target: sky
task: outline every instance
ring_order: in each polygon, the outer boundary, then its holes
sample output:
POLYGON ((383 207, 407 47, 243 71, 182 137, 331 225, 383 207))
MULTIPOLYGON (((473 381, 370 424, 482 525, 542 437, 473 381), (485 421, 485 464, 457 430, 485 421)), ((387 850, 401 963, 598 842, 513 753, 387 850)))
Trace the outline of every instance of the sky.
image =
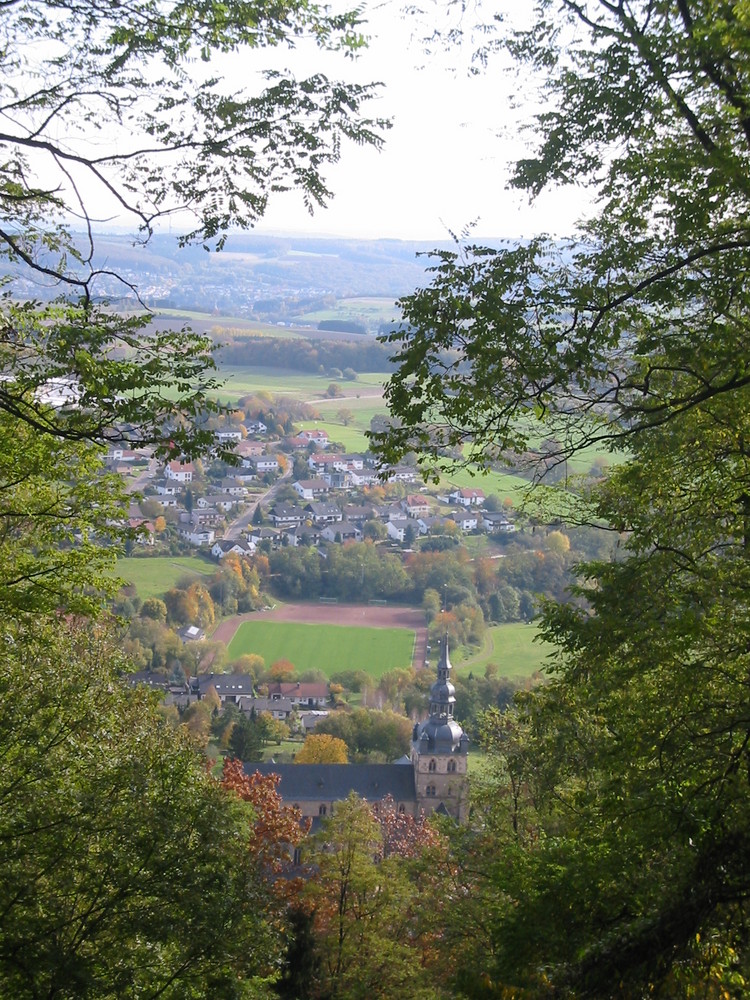
MULTIPOLYGON (((274 201, 256 231, 375 238, 442 240, 470 229, 473 236, 517 238, 544 233, 567 236, 587 207, 582 193, 572 189, 544 193, 532 206, 525 194, 508 190, 509 163, 526 152, 531 138, 519 126, 530 114, 531 83, 518 77, 515 70, 505 71, 499 58, 480 74, 468 74, 466 54, 454 51, 426 55, 413 35, 419 25, 389 5, 370 10, 370 47, 355 61, 332 58, 331 70, 363 82, 383 80, 382 96, 369 104, 368 113, 393 119, 382 151, 345 144, 340 162, 329 170, 328 178, 335 195, 328 208, 310 217, 297 194, 282 195, 274 201), (454 71, 450 65, 463 59, 463 68, 454 71)), ((295 69, 303 68, 308 57, 312 68, 327 65, 326 54, 295 53, 295 69)))

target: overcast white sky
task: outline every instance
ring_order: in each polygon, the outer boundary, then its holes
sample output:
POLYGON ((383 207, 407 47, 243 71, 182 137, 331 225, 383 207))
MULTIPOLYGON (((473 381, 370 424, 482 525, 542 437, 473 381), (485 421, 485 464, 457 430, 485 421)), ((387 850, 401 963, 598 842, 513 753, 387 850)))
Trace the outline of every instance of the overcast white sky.
MULTIPOLYGON (((518 128, 519 114, 510 108, 514 98, 522 103, 534 100, 529 85, 503 71, 499 61, 478 76, 450 70, 449 63, 460 58, 455 52, 426 57, 412 35, 416 24, 400 16, 394 6, 370 11, 372 37, 369 49, 354 63, 341 60, 331 69, 362 81, 383 80, 383 97, 370 103, 373 115, 393 118, 383 152, 352 146, 343 148, 341 162, 329 171, 330 185, 335 194, 329 208, 310 218, 298 195, 283 195, 273 203, 257 231, 382 238, 441 240, 475 222, 474 236, 527 237, 541 232, 568 235, 586 202, 578 191, 546 193, 531 207, 526 196, 507 190, 508 164, 523 152, 527 141, 518 128)), ((311 65, 319 69, 323 56, 315 51, 311 65)), ((305 53, 297 53, 291 63, 298 70, 305 53)))

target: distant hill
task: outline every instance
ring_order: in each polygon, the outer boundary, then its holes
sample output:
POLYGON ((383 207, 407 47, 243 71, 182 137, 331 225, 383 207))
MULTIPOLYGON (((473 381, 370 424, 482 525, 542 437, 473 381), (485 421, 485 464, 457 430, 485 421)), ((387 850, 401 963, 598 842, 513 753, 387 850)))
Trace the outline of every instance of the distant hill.
MULTIPOLYGON (((136 307, 137 301, 130 289, 113 275, 119 275, 138 289, 141 301, 153 309, 183 310, 207 318, 231 317, 240 320, 297 326, 317 326, 319 322, 363 323, 368 333, 376 333, 379 324, 392 318, 392 303, 426 282, 426 269, 433 263, 427 255, 431 249, 452 249, 455 244, 386 240, 364 240, 308 237, 279 237, 245 233, 231 234, 221 252, 208 252, 201 246, 179 247, 177 235, 157 234, 145 245, 134 244, 132 237, 117 232, 96 232, 94 266, 111 273, 97 278, 95 294, 122 308, 136 307), (351 298, 382 299, 381 316, 366 316, 334 306, 351 298)), ((79 236, 82 249, 88 245, 85 236, 79 236)), ((37 297, 46 293, 37 287, 33 292, 37 297)), ((50 298, 58 293, 57 287, 49 289, 50 298)), ((499 239, 490 245, 503 246, 499 239)))

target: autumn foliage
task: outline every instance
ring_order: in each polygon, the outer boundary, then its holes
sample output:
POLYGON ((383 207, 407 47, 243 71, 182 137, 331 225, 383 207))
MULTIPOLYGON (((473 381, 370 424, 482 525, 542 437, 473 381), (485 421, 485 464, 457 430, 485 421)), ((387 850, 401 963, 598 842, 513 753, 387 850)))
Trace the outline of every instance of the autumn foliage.
POLYGON ((253 806, 252 835, 249 841, 249 849, 266 875, 273 879, 292 870, 294 848, 299 846, 309 831, 310 819, 303 820, 300 808, 284 805, 277 788, 280 779, 278 775, 261 775, 258 771, 247 775, 240 760, 226 758, 223 769, 222 786, 253 806))

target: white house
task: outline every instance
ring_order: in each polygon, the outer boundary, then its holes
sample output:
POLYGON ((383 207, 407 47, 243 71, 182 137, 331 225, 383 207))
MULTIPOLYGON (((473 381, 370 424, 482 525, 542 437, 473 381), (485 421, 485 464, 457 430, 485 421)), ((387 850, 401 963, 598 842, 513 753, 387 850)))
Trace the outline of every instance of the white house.
POLYGON ((296 437, 306 442, 314 442, 317 447, 324 448, 328 447, 330 440, 327 431, 315 429, 303 429, 298 432, 296 437))
POLYGON ((234 553, 242 557, 252 555, 255 550, 255 543, 247 542, 241 540, 223 539, 218 539, 211 548, 212 555, 220 560, 230 553, 234 553))
POLYGON ((467 532, 472 531, 477 529, 479 523, 480 515, 476 512, 461 511, 453 511, 448 514, 448 518, 456 523, 462 531, 467 532))
POLYGON ((215 538, 215 533, 214 528, 198 526, 186 525, 178 530, 180 535, 191 544, 200 547, 209 546, 213 545, 215 538))
POLYGON ((328 492, 330 488, 327 482, 322 479, 312 479, 308 480, 297 480, 292 485, 297 494, 303 499, 311 501, 320 496, 328 492))
POLYGON ((413 521, 405 517, 396 517, 389 520, 386 525, 388 537, 397 541, 403 543, 406 531, 410 524, 413 528, 413 521))
POLYGON ((189 462, 185 463, 177 460, 172 460, 166 466, 164 472, 165 478, 180 483, 188 483, 192 482, 195 470, 193 464, 189 462))
POLYGON ((482 506, 486 499, 484 491, 476 489, 463 488, 457 489, 450 493, 448 498, 451 503, 456 503, 464 507, 477 506, 482 506))

